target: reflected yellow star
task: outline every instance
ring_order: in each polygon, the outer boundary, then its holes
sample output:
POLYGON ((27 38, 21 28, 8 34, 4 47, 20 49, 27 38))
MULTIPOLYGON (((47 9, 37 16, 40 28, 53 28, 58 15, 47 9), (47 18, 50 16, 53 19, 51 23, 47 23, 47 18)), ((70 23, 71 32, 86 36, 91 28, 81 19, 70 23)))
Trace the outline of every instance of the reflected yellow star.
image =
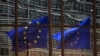
POLYGON ((49 38, 48 34, 47 37, 48 38, 49 38))
POLYGON ((36 44, 37 42, 37 40, 34 40, 33 43, 36 44))
POLYGON ((71 46, 73 46, 73 43, 70 43, 71 46))
POLYGON ((76 44, 77 44, 77 41, 73 42, 76 44))
POLYGON ((25 37, 24 35, 24 39, 27 39, 26 35, 25 37))
POLYGON ((32 22, 27 22, 30 24, 32 24, 32 22))
POLYGON ((25 30, 24 32, 23 32, 25 36, 26 34, 25 30))
POLYGON ((78 40, 79 40, 79 37, 75 38, 78 40))
POLYGON ((26 26, 23 28, 28 29, 28 27, 26 26))
POLYGON ((38 34, 37 38, 39 39, 40 37, 38 34))
POLYGON ((38 30, 39 33, 41 33, 41 30, 38 30))
POLYGON ((36 22, 39 26, 40 22, 39 21, 36 22))
POLYGON ((29 43, 28 42, 28 46, 31 46, 33 44, 29 43))
POLYGON ((24 41, 25 44, 27 44, 27 41, 24 41))

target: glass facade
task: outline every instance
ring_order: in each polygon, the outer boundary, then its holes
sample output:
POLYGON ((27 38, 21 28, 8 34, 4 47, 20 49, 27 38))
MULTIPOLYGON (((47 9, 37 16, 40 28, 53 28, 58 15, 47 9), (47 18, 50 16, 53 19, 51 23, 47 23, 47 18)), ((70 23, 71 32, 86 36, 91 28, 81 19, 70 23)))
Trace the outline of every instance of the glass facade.
MULTIPOLYGON (((0 0, 0 26, 1 24, 0 29, 0 56, 8 56, 6 55, 10 56, 12 54, 10 49, 12 48, 12 44, 8 37, 5 33, 6 32, 14 28, 14 26, 2 26, 2 24, 11 24, 11 25, 15 24, 15 8, 14 3, 15 3, 14 1, 16 0, 0 0)), ((92 24, 92 15, 93 5, 92 1, 94 0, 64 0, 64 25, 72 25, 70 26, 76 25, 86 17, 89 16, 91 17, 91 26, 92 24)), ((37 18, 40 17, 47 15, 48 15, 48 1, 46 0, 18 0, 18 24, 21 25, 26 24, 24 23, 37 18)), ((54 25, 61 25, 61 17, 60 0, 52 0, 51 10, 52 18, 52 22, 50 22, 54 25)), ((100 26, 100 1, 97 1, 96 4, 96 22, 97 26, 100 26)), ((99 28, 95 29, 97 30, 97 52, 99 56, 100 53, 100 30, 99 28)), ((52 27, 52 34, 57 33, 55 32, 61 31, 61 28, 59 27, 52 27)), ((55 50, 55 48, 59 43, 55 40, 51 41, 53 42, 53 47, 55 50)), ((69 27, 64 27, 64 29, 67 29, 71 27, 69 27)), ((68 56, 73 56, 73 54, 68 54, 68 56)), ((80 54, 75 54, 76 56, 80 56, 80 54)), ((48 54, 45 54, 45 56, 48 56, 48 54)), ((58 53, 57 56, 60 56, 58 53)), ((86 56, 90 56, 92 55, 88 55, 86 56)), ((67 56, 66 53, 65 56, 67 56)), ((84 54, 81 55, 84 56, 84 54)), ((66 50, 69 51, 71 50, 66 50)), ((43 55, 42 53, 41 55, 43 55)))

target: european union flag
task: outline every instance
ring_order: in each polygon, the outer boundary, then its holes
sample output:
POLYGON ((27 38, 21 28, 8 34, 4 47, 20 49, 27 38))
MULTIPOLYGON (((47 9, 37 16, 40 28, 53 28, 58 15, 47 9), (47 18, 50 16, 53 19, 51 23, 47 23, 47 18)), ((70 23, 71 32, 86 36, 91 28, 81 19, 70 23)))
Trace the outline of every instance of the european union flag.
MULTIPOLYGON (((64 43, 64 48, 69 49, 89 49, 90 47, 90 28, 85 27, 87 28, 83 27, 85 28, 79 27, 75 27, 64 31, 64 40, 65 38, 64 43)), ((90 17, 85 18, 81 23, 80 21, 79 26, 90 26, 90 17)), ((53 37, 54 39, 59 41, 60 43, 61 41, 61 32, 56 33, 58 34, 53 35, 53 37)), ((57 48, 61 48, 60 44, 57 48)))
MULTIPOLYGON (((26 50, 27 48, 27 44, 29 47, 30 48, 46 48, 47 46, 47 41, 48 31, 48 27, 37 27, 33 26, 35 27, 29 26, 25 26, 27 27, 19 27, 18 30, 18 39, 19 45, 18 43, 19 51, 20 51, 26 50)), ((48 16, 45 16, 38 18, 31 21, 25 24, 31 25, 29 24, 34 25, 48 25, 48 16)), ((13 46, 13 50, 17 49, 15 47, 15 29, 14 29, 8 32, 7 33, 7 34, 10 38, 12 40, 13 46)))

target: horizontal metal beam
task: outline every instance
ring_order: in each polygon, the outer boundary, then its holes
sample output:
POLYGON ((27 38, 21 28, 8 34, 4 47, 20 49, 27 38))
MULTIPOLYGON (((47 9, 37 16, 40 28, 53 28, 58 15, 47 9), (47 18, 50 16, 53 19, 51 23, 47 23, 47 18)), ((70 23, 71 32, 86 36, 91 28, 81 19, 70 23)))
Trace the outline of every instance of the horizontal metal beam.
MULTIPOLYGON (((48 27, 50 25, 28 25, 24 24, 22 25, 18 25, 18 27, 26 27, 24 26, 33 27, 48 27)), ((88 27, 92 28, 94 26, 83 26, 75 25, 77 26, 73 25, 64 25, 64 27, 88 27)), ((12 24, 0 24, 0 26, 5 26, 14 27, 16 25, 12 24)), ((61 25, 53 25, 52 23, 52 27, 61 27, 61 25)), ((100 26, 95 27, 98 28, 100 28, 100 26)))

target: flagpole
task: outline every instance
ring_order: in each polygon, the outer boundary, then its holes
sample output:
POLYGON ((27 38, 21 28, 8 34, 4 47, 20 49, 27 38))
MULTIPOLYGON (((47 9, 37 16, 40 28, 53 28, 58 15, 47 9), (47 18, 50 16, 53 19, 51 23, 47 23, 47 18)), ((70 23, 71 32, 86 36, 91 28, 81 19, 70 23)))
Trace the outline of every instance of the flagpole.
POLYGON ((51 23, 52 19, 51 18, 51 1, 53 0, 48 0, 48 12, 49 24, 49 56, 52 56, 52 43, 51 30, 52 24, 51 23))
POLYGON ((96 0, 93 0, 93 56, 97 56, 97 47, 96 34, 96 0))
POLYGON ((60 3, 61 13, 61 56, 64 56, 64 4, 63 0, 60 0, 61 5, 60 3))
POLYGON ((15 49, 16 47, 15 52, 15 56, 18 56, 18 0, 15 0, 15 49))

